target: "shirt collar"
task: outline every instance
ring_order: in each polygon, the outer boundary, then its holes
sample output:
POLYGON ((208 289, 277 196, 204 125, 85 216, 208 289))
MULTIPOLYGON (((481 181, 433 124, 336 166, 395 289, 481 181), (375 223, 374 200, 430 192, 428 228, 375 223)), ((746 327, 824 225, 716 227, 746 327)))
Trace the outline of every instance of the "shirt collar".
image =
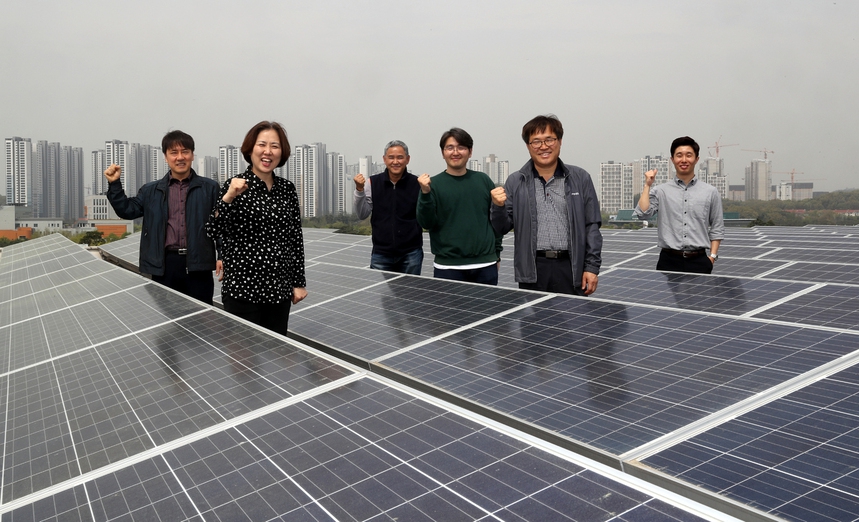
MULTIPOLYGON (((559 157, 554 175, 555 178, 562 178, 566 177, 567 173, 563 167, 563 163, 559 157)), ((542 178, 537 171, 535 166, 533 160, 530 160, 530 167, 532 174, 533 178, 537 179, 538 178, 542 180, 542 178)))
POLYGON ((692 186, 696 184, 697 182, 697 175, 694 175, 687 186, 680 178, 675 176, 674 180, 677 185, 681 187, 692 186))

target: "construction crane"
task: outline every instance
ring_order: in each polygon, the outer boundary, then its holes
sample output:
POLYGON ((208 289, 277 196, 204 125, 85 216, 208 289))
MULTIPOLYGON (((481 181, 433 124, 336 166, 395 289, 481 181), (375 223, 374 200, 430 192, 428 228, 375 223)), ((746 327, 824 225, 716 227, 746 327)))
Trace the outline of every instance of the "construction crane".
POLYGON ((767 157, 767 153, 775 153, 775 151, 766 149, 760 149, 762 150, 754 149, 740 149, 744 151, 761 152, 764 154, 764 158, 766 161, 767 157))
MULTIPOLYGON (((773 174, 790 174, 791 200, 795 200, 795 195, 794 191, 796 188, 795 182, 796 184, 795 178, 796 174, 801 175, 805 173, 795 171, 795 169, 791 169, 791 171, 772 171, 773 174)), ((827 178, 807 178, 800 180, 800 182, 821 181, 827 180, 827 178)))
POLYGON ((722 144, 721 141, 722 136, 720 135, 719 139, 715 143, 713 146, 709 146, 708 149, 709 151, 715 150, 715 158, 718 159, 719 157, 720 149, 725 147, 734 146, 739 146, 739 144, 722 144))

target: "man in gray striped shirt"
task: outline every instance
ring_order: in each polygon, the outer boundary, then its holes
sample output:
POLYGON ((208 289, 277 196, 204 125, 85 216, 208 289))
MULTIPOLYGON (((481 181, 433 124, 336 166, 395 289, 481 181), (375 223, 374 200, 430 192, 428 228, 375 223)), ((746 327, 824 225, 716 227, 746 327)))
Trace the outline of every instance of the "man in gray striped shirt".
POLYGON ((696 178, 694 169, 699 157, 699 146, 691 137, 685 136, 674 140, 671 146, 672 161, 676 171, 676 177, 672 180, 652 188, 657 171, 651 170, 645 173, 645 183, 637 206, 633 212, 640 219, 649 219, 658 209, 658 245, 661 250, 656 270, 710 274, 718 257, 717 253, 724 234, 724 225, 721 196, 716 188, 696 178))

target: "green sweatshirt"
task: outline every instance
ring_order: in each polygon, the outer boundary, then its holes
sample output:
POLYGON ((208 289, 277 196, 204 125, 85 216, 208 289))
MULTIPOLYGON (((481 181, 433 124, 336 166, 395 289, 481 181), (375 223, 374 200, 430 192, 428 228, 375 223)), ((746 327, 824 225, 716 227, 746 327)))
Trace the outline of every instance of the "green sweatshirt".
POLYGON ((432 177, 430 194, 420 194, 417 206, 417 221, 425 229, 429 231, 431 247, 436 263, 446 266, 456 266, 494 262, 499 259, 502 248, 502 236, 496 236, 489 220, 491 200, 490 191, 496 187, 485 173, 469 170, 462 176, 453 176, 445 172, 432 177))

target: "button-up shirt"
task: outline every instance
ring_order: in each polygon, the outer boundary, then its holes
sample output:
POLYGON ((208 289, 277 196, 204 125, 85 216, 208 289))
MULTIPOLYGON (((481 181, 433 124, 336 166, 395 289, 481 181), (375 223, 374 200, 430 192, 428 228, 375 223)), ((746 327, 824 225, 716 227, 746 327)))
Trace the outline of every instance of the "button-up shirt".
POLYGON ((648 219, 658 210, 658 247, 678 250, 687 250, 710 249, 711 241, 724 239, 724 223, 721 198, 715 186, 699 181, 695 175, 688 185, 676 177, 670 182, 651 188, 649 199, 650 205, 647 211, 642 211, 640 207, 636 206, 634 213, 639 219, 648 219))
POLYGON ((180 180, 176 179, 171 176, 168 187, 168 215, 167 228, 165 240, 165 248, 176 249, 182 249, 187 248, 186 218, 185 214, 187 197, 190 184, 190 177, 180 180))
POLYGON ((565 185, 564 180, 565 174, 559 161, 555 174, 546 182, 533 167, 532 170, 534 178, 537 220, 537 250, 569 250, 569 226, 565 193, 565 185))

